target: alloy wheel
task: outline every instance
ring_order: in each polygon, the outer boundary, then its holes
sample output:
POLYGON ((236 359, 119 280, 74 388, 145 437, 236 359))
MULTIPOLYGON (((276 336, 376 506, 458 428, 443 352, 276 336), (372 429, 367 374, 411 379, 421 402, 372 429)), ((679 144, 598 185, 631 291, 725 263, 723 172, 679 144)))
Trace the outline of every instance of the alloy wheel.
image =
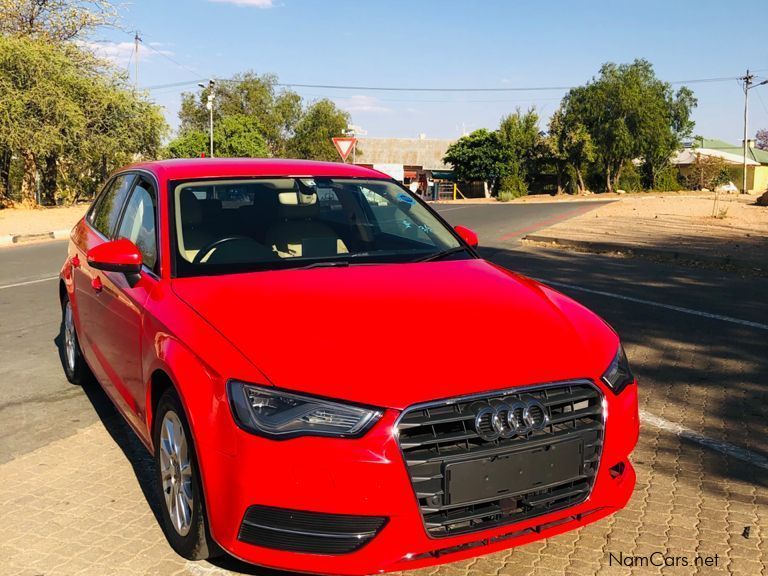
POLYGON ((186 536, 191 526, 194 507, 194 500, 192 484, 192 465, 189 455, 188 442, 185 435, 184 429, 178 416, 174 411, 170 410, 165 414, 161 425, 160 436, 160 468, 163 493, 167 510, 174 528, 179 535, 186 536))

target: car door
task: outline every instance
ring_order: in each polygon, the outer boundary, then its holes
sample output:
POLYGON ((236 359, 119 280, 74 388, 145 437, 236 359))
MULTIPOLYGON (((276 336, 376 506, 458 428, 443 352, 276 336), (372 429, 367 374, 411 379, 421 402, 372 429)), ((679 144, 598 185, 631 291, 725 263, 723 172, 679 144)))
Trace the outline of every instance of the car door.
POLYGON ((88 265, 87 254, 91 249, 111 239, 116 227, 126 199, 135 180, 135 174, 128 173, 115 176, 105 187, 84 219, 79 223, 74 232, 74 252, 71 256, 75 296, 74 303, 79 338, 82 351, 98 380, 106 386, 108 381, 102 349, 103 345, 101 335, 105 332, 103 311, 104 306, 101 273, 88 265))
POLYGON ((145 303, 158 282, 157 194, 154 182, 148 177, 139 175, 134 183, 113 236, 114 239, 123 238, 131 240, 141 252, 143 264, 142 271, 136 276, 128 276, 121 273, 100 271, 102 286, 100 296, 102 305, 100 322, 97 323, 100 352, 103 358, 109 380, 113 388, 120 396, 119 400, 129 410, 126 414, 139 430, 143 430, 145 419, 145 388, 141 357, 142 325, 145 303))

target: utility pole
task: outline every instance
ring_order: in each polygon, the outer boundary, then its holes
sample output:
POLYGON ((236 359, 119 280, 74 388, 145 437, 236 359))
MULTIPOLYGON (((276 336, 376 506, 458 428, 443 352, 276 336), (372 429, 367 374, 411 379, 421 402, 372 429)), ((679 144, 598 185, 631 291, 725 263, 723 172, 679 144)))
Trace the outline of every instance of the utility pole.
POLYGON ((214 156, 214 137, 213 118, 213 114, 215 95, 215 80, 210 79, 207 86, 201 83, 197 85, 203 89, 207 87, 209 90, 207 98, 206 108, 209 112, 209 155, 212 159, 214 156))
POLYGON ((139 46, 142 40, 136 30, 134 39, 135 45, 135 51, 134 55, 135 59, 135 90, 138 91, 139 79, 139 46))
POLYGON ((747 68, 745 76, 741 79, 744 83, 744 93, 745 97, 744 106, 744 121, 743 144, 743 169, 742 188, 741 192, 746 195, 747 191, 747 154, 748 122, 748 95, 754 77, 747 68))
POLYGON ((749 72, 748 68, 745 75, 739 79, 743 82, 743 87, 745 96, 744 105, 744 121, 743 144, 743 169, 742 188, 741 193, 746 194, 747 192, 747 160, 748 138, 748 100, 749 90, 758 86, 764 85, 768 83, 768 79, 753 85, 753 83, 755 76, 749 72))

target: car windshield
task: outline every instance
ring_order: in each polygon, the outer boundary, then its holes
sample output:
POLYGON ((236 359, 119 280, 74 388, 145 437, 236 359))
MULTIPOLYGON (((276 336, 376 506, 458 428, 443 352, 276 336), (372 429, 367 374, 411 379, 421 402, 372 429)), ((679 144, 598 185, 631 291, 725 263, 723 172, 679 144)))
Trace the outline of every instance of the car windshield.
POLYGON ((408 262, 445 256, 470 257, 452 231, 406 190, 392 181, 369 179, 288 177, 263 179, 230 179, 178 182, 173 187, 175 229, 176 275, 181 276, 216 274, 242 271, 324 266, 341 266, 387 262, 408 262))

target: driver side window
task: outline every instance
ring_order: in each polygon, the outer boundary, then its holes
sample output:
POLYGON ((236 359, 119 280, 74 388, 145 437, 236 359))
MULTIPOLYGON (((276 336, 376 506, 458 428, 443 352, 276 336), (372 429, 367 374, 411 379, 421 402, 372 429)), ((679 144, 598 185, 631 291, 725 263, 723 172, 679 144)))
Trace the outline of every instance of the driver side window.
POLYGON ((143 263, 154 271, 157 261, 156 197, 154 187, 146 179, 141 178, 133 190, 126 206, 117 237, 130 239, 138 248, 142 255, 143 263))

